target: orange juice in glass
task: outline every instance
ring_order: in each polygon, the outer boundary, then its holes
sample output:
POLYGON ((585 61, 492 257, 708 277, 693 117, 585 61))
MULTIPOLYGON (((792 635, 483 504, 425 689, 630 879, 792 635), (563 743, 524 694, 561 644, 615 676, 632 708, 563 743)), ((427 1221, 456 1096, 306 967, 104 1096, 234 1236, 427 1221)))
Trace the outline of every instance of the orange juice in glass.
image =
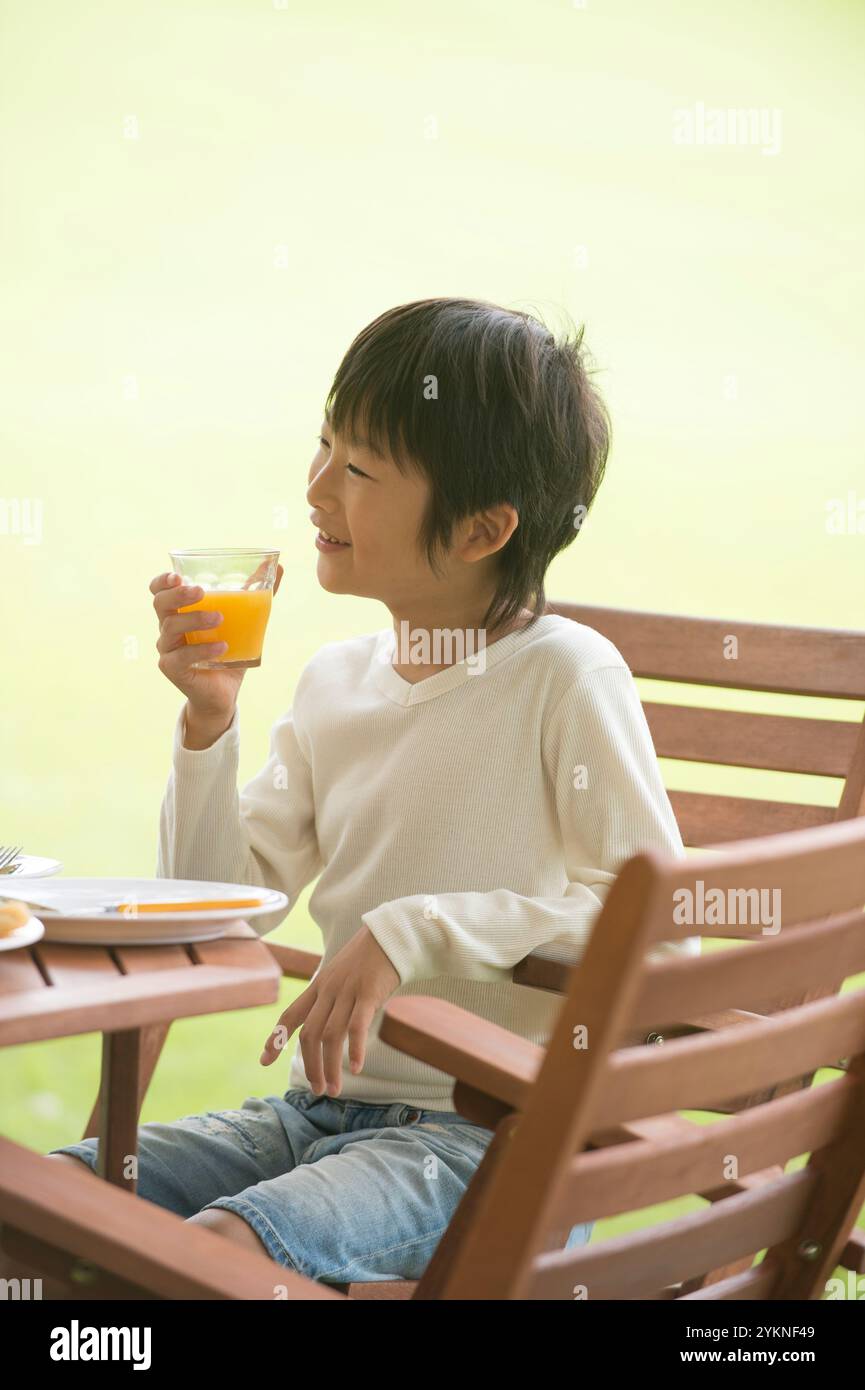
POLYGON ((247 667, 260 666, 264 637, 270 612, 279 551, 225 548, 169 551, 174 571, 180 574, 184 585, 201 587, 204 591, 203 598, 176 610, 181 613, 196 611, 218 611, 223 615, 220 624, 184 633, 187 645, 225 641, 229 644, 221 656, 208 658, 196 663, 196 668, 247 667))

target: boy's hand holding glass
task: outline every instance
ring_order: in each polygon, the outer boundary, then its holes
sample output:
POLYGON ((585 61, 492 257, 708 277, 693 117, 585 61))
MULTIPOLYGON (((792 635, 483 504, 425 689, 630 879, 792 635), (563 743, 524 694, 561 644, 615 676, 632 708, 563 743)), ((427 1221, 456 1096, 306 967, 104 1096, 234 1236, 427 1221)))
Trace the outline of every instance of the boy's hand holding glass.
POLYGON ((175 570, 156 576, 149 585, 160 629, 156 647, 160 654, 159 669, 188 698, 187 712, 209 727, 228 726, 233 716, 239 687, 247 669, 260 664, 263 640, 272 597, 278 589, 283 573, 276 551, 172 552, 175 570))

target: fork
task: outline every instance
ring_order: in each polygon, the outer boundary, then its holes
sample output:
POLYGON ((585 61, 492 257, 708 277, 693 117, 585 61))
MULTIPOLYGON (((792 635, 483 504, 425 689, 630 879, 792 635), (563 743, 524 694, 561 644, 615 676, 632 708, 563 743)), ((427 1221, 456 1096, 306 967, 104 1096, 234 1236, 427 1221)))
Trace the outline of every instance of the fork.
POLYGON ((9 867, 13 862, 22 852, 22 846, 14 847, 0 846, 0 871, 9 872, 15 872, 14 868, 10 869, 9 867))

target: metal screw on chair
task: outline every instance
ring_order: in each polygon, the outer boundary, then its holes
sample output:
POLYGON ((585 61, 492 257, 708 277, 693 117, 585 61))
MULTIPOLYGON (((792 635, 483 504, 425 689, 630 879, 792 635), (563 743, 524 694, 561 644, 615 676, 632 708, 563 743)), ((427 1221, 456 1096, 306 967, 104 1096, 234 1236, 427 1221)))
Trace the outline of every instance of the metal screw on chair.
POLYGON ((814 1260, 818 1258, 822 1251, 822 1244, 813 1240, 804 1240, 799 1244, 797 1252, 801 1259, 810 1260, 814 1260))
POLYGON ((92 1285, 97 1281, 99 1272, 96 1266, 89 1262, 80 1259, 72 1265, 69 1271, 69 1278, 71 1282, 80 1285, 92 1285))
POLYGON ((653 1045, 663 1044, 665 1040, 662 1034, 656 1032, 652 1032, 646 1036, 645 1041, 647 1045, 653 1045))

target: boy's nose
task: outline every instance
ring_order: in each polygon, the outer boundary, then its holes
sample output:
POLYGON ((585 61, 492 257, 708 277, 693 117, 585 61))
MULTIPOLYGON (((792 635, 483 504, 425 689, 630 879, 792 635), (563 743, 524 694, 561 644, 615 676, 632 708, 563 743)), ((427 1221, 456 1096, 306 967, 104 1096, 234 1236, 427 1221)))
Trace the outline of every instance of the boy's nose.
POLYGON ((305 498, 311 507, 317 507, 323 513, 327 510, 324 504, 326 497, 333 496, 332 477, 327 474, 327 463, 316 473, 314 464, 311 469, 305 498))

